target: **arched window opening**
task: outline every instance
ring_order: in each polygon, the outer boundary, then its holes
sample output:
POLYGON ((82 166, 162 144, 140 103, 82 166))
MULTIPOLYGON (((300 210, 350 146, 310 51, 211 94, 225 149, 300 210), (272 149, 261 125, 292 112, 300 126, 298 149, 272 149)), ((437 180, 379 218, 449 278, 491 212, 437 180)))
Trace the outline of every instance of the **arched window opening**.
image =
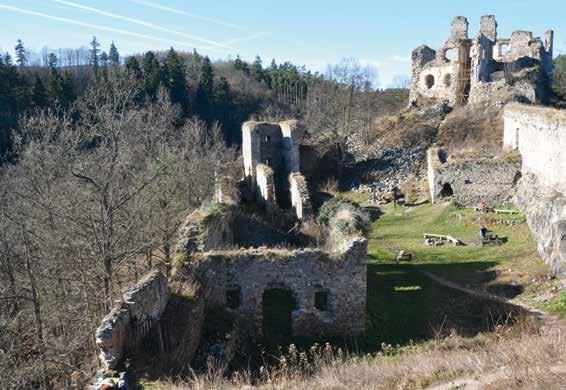
POLYGON ((430 89, 434 86, 435 82, 434 76, 429 74, 425 78, 425 84, 428 89, 430 89))

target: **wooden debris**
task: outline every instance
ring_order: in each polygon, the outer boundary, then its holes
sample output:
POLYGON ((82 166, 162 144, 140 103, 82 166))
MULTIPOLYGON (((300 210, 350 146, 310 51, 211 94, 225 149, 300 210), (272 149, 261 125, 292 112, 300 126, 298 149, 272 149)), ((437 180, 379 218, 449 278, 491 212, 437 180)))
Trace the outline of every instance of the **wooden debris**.
POLYGON ((494 209, 493 211, 497 214, 518 214, 519 212, 518 210, 506 209, 494 209))
POLYGON ((448 235, 433 234, 427 233, 423 233, 425 239, 432 238, 443 240, 451 242, 454 246, 461 246, 466 245, 462 241, 458 239, 448 235))

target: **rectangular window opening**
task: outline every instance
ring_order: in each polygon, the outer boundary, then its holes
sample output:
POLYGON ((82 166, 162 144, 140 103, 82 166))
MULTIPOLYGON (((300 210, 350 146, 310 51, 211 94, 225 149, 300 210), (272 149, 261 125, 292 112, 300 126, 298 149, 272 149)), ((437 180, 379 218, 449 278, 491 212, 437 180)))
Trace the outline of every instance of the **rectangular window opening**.
POLYGON ((231 288, 227 290, 226 291, 226 306, 231 309, 236 309, 240 306, 241 300, 241 288, 239 287, 234 287, 236 288, 231 288))
POLYGON ((315 293, 315 306, 318 310, 323 311, 328 311, 328 291, 318 291, 316 292, 315 293))

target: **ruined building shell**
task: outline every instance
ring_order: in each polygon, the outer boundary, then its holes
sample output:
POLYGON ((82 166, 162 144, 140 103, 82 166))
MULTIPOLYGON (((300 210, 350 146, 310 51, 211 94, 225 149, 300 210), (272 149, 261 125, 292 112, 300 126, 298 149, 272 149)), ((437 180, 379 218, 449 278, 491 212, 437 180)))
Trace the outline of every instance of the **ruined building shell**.
POLYGON ((292 208, 299 220, 306 220, 311 219, 312 213, 306 179, 300 172, 300 163, 299 144, 304 133, 304 127, 296 120, 290 120, 276 124, 272 123, 251 121, 244 123, 242 129, 244 168, 244 177, 247 187, 254 195, 258 203, 267 208, 279 207, 284 208, 292 208))
POLYGON ((456 106, 483 101, 492 97, 511 97, 522 101, 545 103, 548 98, 552 78, 553 30, 546 31, 544 42, 527 31, 515 31, 509 39, 497 38, 497 23, 493 14, 481 17, 479 33, 472 39, 468 39, 468 22, 465 17, 459 16, 453 19, 450 37, 438 51, 424 45, 415 49, 412 54, 412 82, 410 94, 410 104, 414 105, 420 98, 431 98, 445 102, 451 106, 456 106))

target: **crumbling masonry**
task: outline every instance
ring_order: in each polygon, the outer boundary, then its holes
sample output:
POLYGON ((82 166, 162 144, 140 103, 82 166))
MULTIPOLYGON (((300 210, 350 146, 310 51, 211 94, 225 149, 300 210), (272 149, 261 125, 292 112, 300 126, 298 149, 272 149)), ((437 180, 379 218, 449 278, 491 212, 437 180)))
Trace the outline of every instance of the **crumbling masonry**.
POLYGON ((305 130, 298 121, 292 120, 282 122, 278 124, 251 121, 244 123, 242 130, 244 166, 244 172, 246 183, 250 191, 254 194, 258 203, 268 208, 279 207, 285 209, 291 207, 295 210, 296 215, 299 220, 306 221, 312 217, 312 213, 306 180, 300 172, 300 166, 299 143, 305 130))
POLYGON ((545 32, 544 42, 530 32, 519 30, 513 32, 510 39, 497 37, 497 23, 493 14, 481 17, 479 33, 472 39, 468 39, 468 20, 462 16, 455 17, 452 22, 450 36, 440 50, 436 51, 425 45, 416 48, 412 54, 412 82, 410 94, 410 104, 414 105, 422 98, 432 98, 445 102, 450 106, 456 106, 483 101, 492 97, 510 98, 532 103, 545 103, 548 98, 552 78, 553 30, 545 32))
POLYGON ((518 151, 522 158, 522 176, 517 190, 516 203, 526 215, 529 226, 537 243, 538 250, 555 275, 566 276, 566 110, 515 104, 505 106, 504 121, 504 147, 510 151, 518 151))

